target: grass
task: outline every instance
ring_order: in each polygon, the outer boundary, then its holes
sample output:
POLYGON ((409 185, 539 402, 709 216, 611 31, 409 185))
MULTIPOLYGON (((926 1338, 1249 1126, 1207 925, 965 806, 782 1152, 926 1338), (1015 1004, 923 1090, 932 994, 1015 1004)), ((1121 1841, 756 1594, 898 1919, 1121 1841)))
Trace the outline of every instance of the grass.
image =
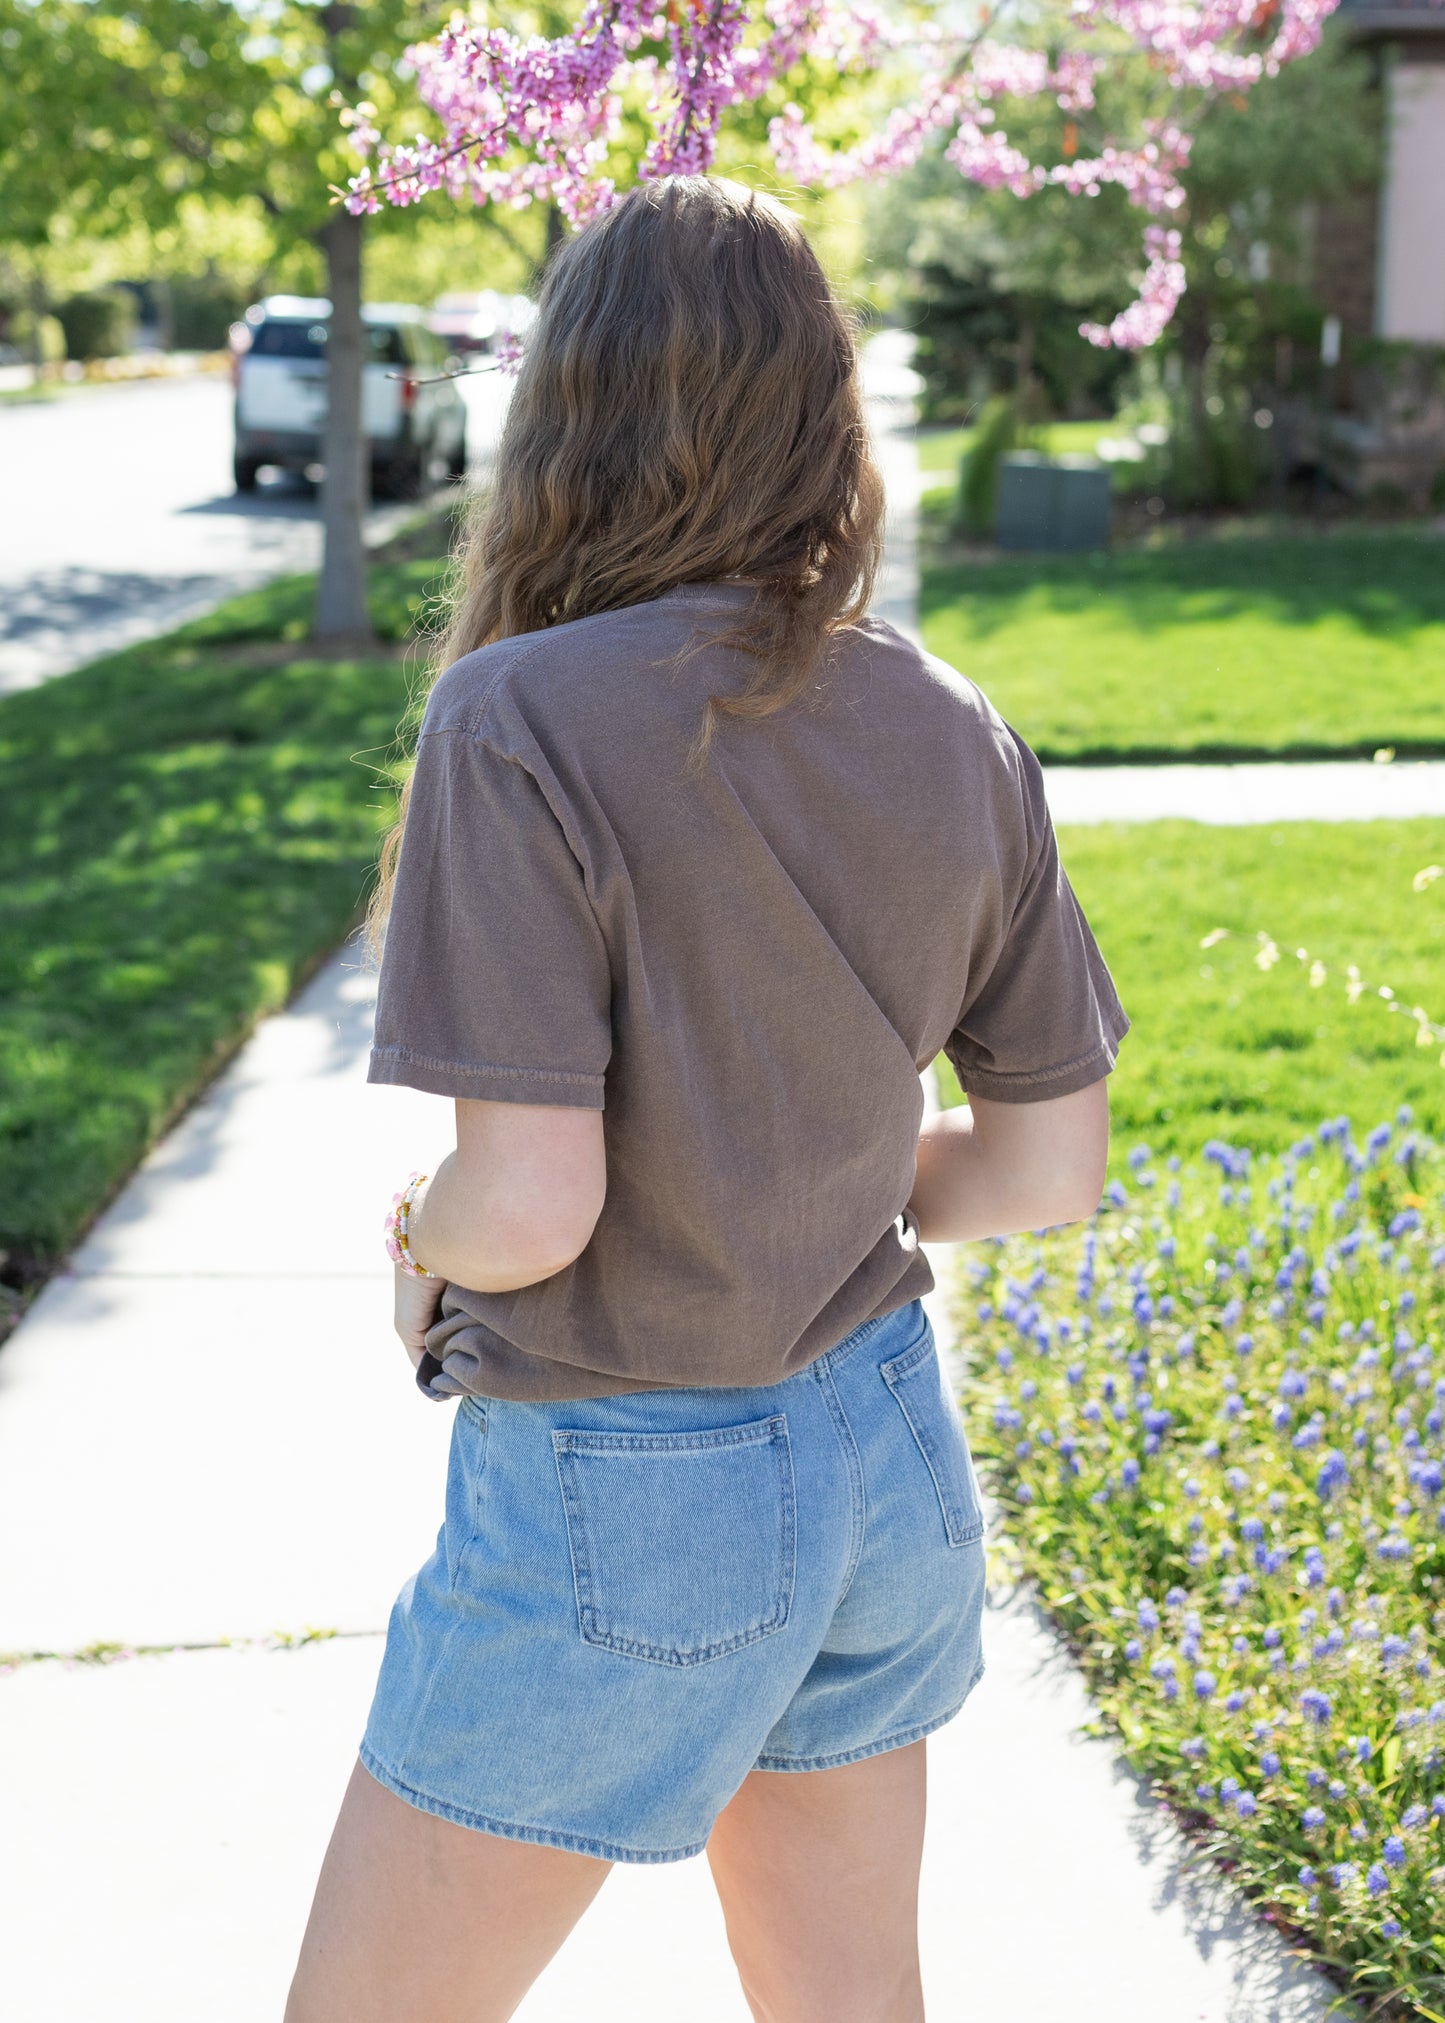
MULTIPOLYGON (((1439 954, 1445 931, 1445 876, 1415 891, 1415 874, 1445 861, 1445 819, 1395 822, 1293 823, 1222 829, 1181 821, 1077 827, 1061 831, 1062 857, 1133 1023, 1110 1083, 1117 1170, 1127 1145, 1142 1137, 1159 1152, 1193 1156, 1209 1137, 1239 1137, 1262 1152, 1288 1148, 1307 1121, 1332 1113, 1388 1117, 1400 1103, 1414 1104, 1424 1129, 1445 1134, 1445 1036, 1418 1046, 1411 1007, 1445 1023, 1445 977, 1439 954), (1267 971, 1257 965, 1260 932, 1272 938, 1281 955, 1267 971), (1326 967, 1323 983, 1312 987, 1299 948, 1326 967), (1348 968, 1357 965, 1368 988, 1350 1002, 1348 968), (1199 943, 1222 927, 1228 936, 1205 950, 1199 943), (1405 1012, 1377 994, 1383 984, 1405 1012)), ((946 1100, 958 1101, 957 1083, 941 1074, 946 1100)))
MULTIPOLYGON (((921 430, 917 437, 919 467, 924 476, 924 492, 950 489, 957 479, 961 459, 969 446, 974 431, 969 427, 921 430)), ((1052 456, 1094 454, 1099 440, 1121 434, 1119 424, 1111 420, 1080 422, 1061 422, 1045 425, 1040 431, 1046 452, 1052 456)))
POLYGON ((355 922, 391 794, 387 762, 408 689, 403 646, 438 574, 445 533, 436 524, 400 541, 373 569, 373 615, 383 642, 374 653, 335 660, 295 642, 304 634, 313 580, 295 578, 246 595, 176 632, 0 702, 0 853, 7 868, 7 928, 0 946, 0 1243, 12 1281, 38 1276, 63 1255, 154 1139, 199 1091, 263 1013, 276 1009, 355 922))
POLYGON ((1029 1577, 1087 1674, 1105 1731, 1113 1730, 1204 1852, 1221 1860, 1288 1939, 1304 1946, 1380 2021, 1445 2013, 1445 1374, 1445 1158, 1405 1111, 1366 1133, 1338 1117, 1268 1160, 1222 1142, 1172 1177, 1144 1147, 1090 1226, 978 1248, 958 1279, 956 1308, 968 1375, 963 1394, 972 1447, 1001 1511, 1005 1532, 991 1547, 1029 1577))
POLYGON ((1213 540, 1071 557, 1030 557, 969 564, 934 558, 921 573, 921 622, 927 646, 976 682, 1044 757, 1062 761, 1367 754, 1388 745, 1405 754, 1445 752, 1445 543, 1427 534, 1397 532, 1213 540))

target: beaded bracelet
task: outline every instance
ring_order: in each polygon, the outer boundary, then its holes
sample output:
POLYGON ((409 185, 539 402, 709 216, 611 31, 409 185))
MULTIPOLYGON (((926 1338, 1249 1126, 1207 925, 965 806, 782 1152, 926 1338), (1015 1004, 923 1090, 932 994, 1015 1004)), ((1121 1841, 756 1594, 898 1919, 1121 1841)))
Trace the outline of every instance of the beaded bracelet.
POLYGON ((411 1208, 418 1190, 429 1176, 414 1171, 403 1190, 394 1195, 392 1206, 385 1219, 386 1249, 394 1263, 410 1276, 429 1279, 439 1276, 420 1264, 413 1256, 409 1248, 408 1235, 411 1208))

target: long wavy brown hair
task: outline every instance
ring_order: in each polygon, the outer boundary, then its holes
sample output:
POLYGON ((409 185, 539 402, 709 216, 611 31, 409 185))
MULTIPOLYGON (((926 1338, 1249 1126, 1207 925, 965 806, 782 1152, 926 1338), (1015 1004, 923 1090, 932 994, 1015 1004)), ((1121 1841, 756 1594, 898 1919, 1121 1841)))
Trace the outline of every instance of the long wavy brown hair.
MULTIPOLYGON (((547 268, 489 488, 478 500, 458 560, 451 616, 439 643, 435 673, 465 653, 504 638, 652 600, 682 584, 738 580, 756 585, 755 599, 723 637, 753 660, 739 693, 707 698, 689 763, 702 764, 720 716, 760 719, 803 697, 826 669, 831 638, 866 612, 881 556, 883 489, 865 431, 854 328, 794 218, 775 200, 722 179, 690 175, 642 182, 560 248, 547 268)), ((406 815, 407 791, 384 847, 368 921, 374 949, 383 932, 406 815)))

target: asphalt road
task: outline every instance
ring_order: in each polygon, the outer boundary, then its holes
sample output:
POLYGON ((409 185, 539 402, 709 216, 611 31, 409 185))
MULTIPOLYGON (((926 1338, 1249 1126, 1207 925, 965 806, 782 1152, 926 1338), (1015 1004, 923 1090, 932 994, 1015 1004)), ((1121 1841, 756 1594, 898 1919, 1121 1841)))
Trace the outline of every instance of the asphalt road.
MULTIPOLYGON (((320 557, 316 498, 294 479, 275 479, 245 498, 234 493, 231 480, 231 390, 225 379, 205 378, 84 389, 56 400, 0 406, 0 693, 31 686, 109 650, 167 630, 228 596, 280 575, 314 568, 320 557)), ((488 372, 462 382, 469 409, 469 448, 474 467, 489 460, 509 385, 488 372)), ((370 514, 369 539, 379 539, 412 509, 388 504, 370 514)))

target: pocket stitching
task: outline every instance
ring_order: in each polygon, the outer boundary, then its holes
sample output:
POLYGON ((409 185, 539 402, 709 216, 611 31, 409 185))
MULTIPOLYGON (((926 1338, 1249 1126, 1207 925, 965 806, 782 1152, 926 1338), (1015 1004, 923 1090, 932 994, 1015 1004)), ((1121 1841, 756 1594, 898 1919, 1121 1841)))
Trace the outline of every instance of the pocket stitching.
MULTIPOLYGON (((944 1521, 946 1536, 951 1547, 976 1542, 984 1533, 984 1520, 980 1509, 976 1518, 972 1515, 966 1502, 960 1500, 957 1511, 951 1510, 940 1469, 930 1448, 930 1441, 920 1421, 910 1409, 899 1385, 929 1356, 933 1346, 931 1338, 927 1336, 915 1348, 881 1366, 880 1371, 906 1422, 932 1479, 944 1521)), ((970 1460, 965 1463, 966 1476, 972 1486, 972 1465, 970 1460)))
POLYGON ((733 1428, 703 1429, 695 1433, 635 1434, 554 1430, 552 1437, 569 1547, 580 1636, 594 1648, 607 1649, 644 1661, 683 1667, 705 1662, 758 1641, 787 1625, 796 1578, 796 1490, 786 1415, 733 1428), (600 1612, 592 1596, 595 1590, 586 1519, 577 1487, 574 1469, 565 1465, 579 1455, 630 1452, 697 1452, 727 1446, 772 1446, 778 1474, 780 1527, 775 1600, 768 1615, 732 1637, 682 1650, 620 1636, 600 1628, 600 1612))

